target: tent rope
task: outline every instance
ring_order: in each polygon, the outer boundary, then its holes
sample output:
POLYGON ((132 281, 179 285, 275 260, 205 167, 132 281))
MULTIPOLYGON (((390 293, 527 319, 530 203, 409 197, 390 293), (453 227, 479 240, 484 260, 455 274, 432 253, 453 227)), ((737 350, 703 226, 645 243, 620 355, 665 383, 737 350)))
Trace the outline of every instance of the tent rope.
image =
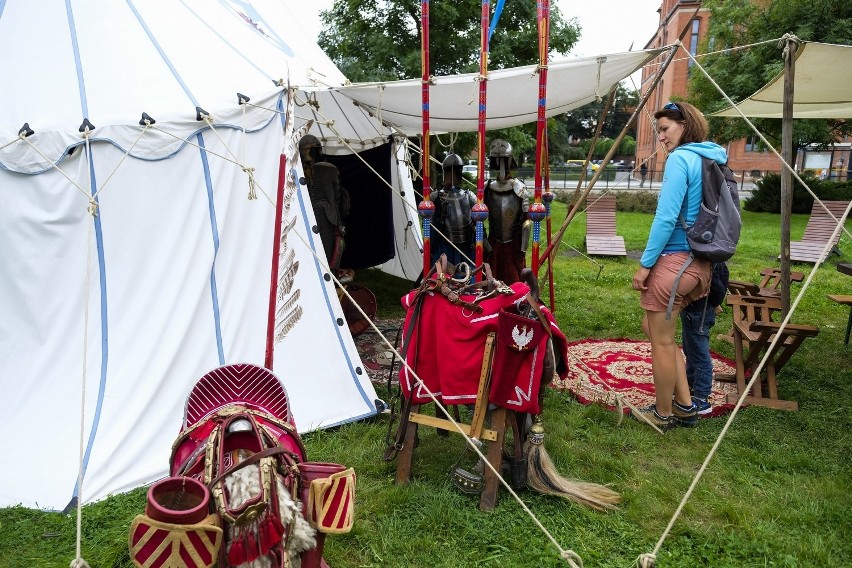
MULTIPOLYGON (((651 553, 641 554, 636 560, 642 568, 652 568, 657 555, 686 504, 726 435, 750 391, 753 387, 770 356, 774 352, 775 348, 795 311, 832 247, 835 239, 843 226, 839 220, 832 234, 832 238, 827 241, 820 257, 806 279, 800 291, 780 325, 765 353, 737 401, 730 415, 687 490, 651 553)), ((706 71, 688 51, 680 45, 730 104, 736 108, 728 96, 709 75, 706 71)), ((852 201, 840 219, 846 219, 852 208, 852 201)), ((749 120, 737 109, 740 114, 756 132, 761 135, 749 120)), ((786 168, 792 170, 789 165, 776 153, 786 168)))
MULTIPOLYGON (((243 152, 244 158, 241 162, 231 149, 229 145, 224 141, 214 126, 212 116, 208 113, 203 113, 199 116, 204 120, 220 142, 231 156, 236 164, 241 168, 243 172, 247 174, 249 190, 247 200, 253 200, 257 199, 256 189, 257 185, 254 175, 255 168, 247 166, 245 162, 246 130, 245 131, 245 121, 242 129, 243 137, 243 152)), ((245 107, 243 104, 243 115, 245 120, 245 107)))
MULTIPOLYGON (((768 142, 761 132, 757 128, 744 114, 730 98, 727 94, 709 74, 706 70, 689 51, 683 48, 699 69, 724 98, 737 112, 760 139, 766 147, 774 153, 779 159, 783 167, 792 173, 792 175, 806 190, 823 209, 827 214, 835 223, 839 223, 839 221, 823 202, 800 176, 792 166, 788 164, 774 146, 768 142)), ((785 34, 781 41, 788 43, 788 39, 798 43, 799 41, 797 37, 791 34, 785 34)), ((843 232, 852 239, 852 235, 846 227, 842 227, 843 232)))
MULTIPOLYGON (((416 213, 416 207, 412 205, 403 197, 401 193, 379 174, 349 143, 340 133, 335 127, 333 121, 329 121, 317 105, 316 113, 325 120, 325 124, 336 136, 339 141, 345 146, 372 172, 395 194, 399 197, 403 205, 416 213)), ((473 264, 473 260, 444 234, 434 224, 430 227, 434 232, 442 236, 449 245, 459 252, 462 257, 468 262, 473 264)), ((416 194, 422 197, 422 192, 415 191, 416 194)), ((410 171, 415 171, 410 167, 410 171)), ((438 162, 430 157, 433 161, 438 162)), ((414 175, 411 179, 415 179, 414 175)))
POLYGON ((91 285, 91 276, 90 269, 92 258, 93 223, 88 223, 87 240, 87 257, 84 288, 86 292, 83 304, 83 325, 81 389, 80 410, 79 445, 79 454, 76 499, 76 550, 75 559, 70 563, 70 568, 89 568, 88 564, 82 557, 81 551, 82 539, 82 521, 85 439, 86 381, 87 383, 89 308, 89 292, 91 285))
MULTIPOLYGON (((403 356, 399 353, 394 345, 370 317, 364 311, 329 267, 326 258, 321 256, 311 248, 310 243, 299 232, 295 232, 296 236, 306 247, 323 270, 350 301, 353 306, 369 324, 381 340, 409 372, 416 382, 427 394, 439 409, 443 411, 457 432, 464 437, 467 444, 472 448, 474 452, 491 471, 538 528, 558 551, 560 558, 564 560, 573 568, 582 568, 582 560, 577 553, 569 549, 564 549, 503 477, 501 473, 495 469, 478 447, 480 443, 477 439, 468 436, 461 427, 453 418, 446 408, 410 366, 403 356)), ((292 176, 289 171, 287 175, 292 176)))
POLYGON ((606 56, 601 56, 596 59, 597 63, 597 75, 595 89, 595 101, 599 103, 603 100, 600 94, 601 74, 603 65, 607 60, 606 56))

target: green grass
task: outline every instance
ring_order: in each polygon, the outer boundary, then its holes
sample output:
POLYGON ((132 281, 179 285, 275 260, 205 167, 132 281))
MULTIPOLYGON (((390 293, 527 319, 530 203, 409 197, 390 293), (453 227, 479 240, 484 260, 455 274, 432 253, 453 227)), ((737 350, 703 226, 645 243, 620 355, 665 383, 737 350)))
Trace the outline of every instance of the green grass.
MULTIPOLYGON (((832 257, 817 274, 791 321, 820 326, 818 337, 807 340, 780 374, 780 397, 800 402, 798 413, 750 407, 741 411, 658 555, 657 567, 852 566, 852 459, 852 422, 848 408, 852 393, 852 350, 842 343, 849 310, 826 299, 826 293, 849 293, 852 280, 834 269, 838 260, 849 262, 852 248, 846 236, 841 242, 842 258, 832 257)), ((372 567, 565 566, 554 547, 505 491, 500 491, 497 508, 491 513, 478 512, 477 499, 454 491, 445 473, 464 451, 460 437, 438 438, 432 429, 423 429, 414 459, 412 484, 394 485, 395 463, 381 461, 388 423, 378 418, 305 436, 311 460, 342 462, 356 468, 358 479, 355 528, 349 534, 328 537, 325 557, 333 568, 372 567)), ((521 497, 561 546, 578 552, 586 566, 629 567, 639 554, 651 551, 726 421, 723 417, 702 421, 698 429, 677 429, 662 436, 629 420, 617 426, 617 415, 602 408, 577 404, 564 393, 550 390, 546 396, 544 412, 548 451, 561 471, 573 477, 612 485, 625 496, 623 505, 617 512, 599 513, 557 499, 526 492, 521 497)), ((555 264, 556 316, 568 338, 641 338, 638 296, 629 286, 652 218, 647 214, 618 212, 618 232, 625 237, 629 259, 588 259, 570 247, 582 250, 583 216, 579 215, 567 232, 555 264)), ((75 517, 14 507, 0 510, 0 567, 66 567, 74 555, 75 517)), ((130 566, 126 545, 128 523, 144 508, 144 488, 85 507, 83 514, 83 555, 93 568, 130 566)), ((730 265, 732 278, 757 282, 760 268, 776 265, 780 229, 778 215, 745 212, 742 245, 730 265)), ((373 289, 379 300, 379 317, 400 317, 399 298, 411 284, 373 271, 360 271, 356 281, 373 289)), ((801 237, 808 216, 793 216, 792 238, 801 237)), ((731 345, 714 339, 712 349, 732 358, 731 345)), ((722 332, 730 327, 730 313, 723 313, 715 329, 722 332)), ((564 204, 554 205, 554 230, 565 214, 564 204)), ((808 273, 812 266, 796 264, 793 269, 808 273)), ((50 467, 44 462, 24 467, 50 467)), ((794 284, 794 297, 803 286, 794 284)))

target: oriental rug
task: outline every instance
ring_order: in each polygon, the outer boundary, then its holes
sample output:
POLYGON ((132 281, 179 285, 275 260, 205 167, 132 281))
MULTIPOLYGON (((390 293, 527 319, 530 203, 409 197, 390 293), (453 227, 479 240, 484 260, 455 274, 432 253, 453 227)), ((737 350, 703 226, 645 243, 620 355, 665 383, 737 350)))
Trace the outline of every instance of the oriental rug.
POLYGON ((398 382, 401 363, 399 357, 395 357, 382 336, 398 350, 401 342, 401 332, 402 318, 399 319, 378 319, 374 321, 379 333, 371 326, 353 337, 358 352, 360 356, 366 372, 371 381, 375 385, 387 386, 389 377, 392 385, 396 386, 398 382))
MULTIPOLYGON (((565 380, 553 379, 552 387, 569 391, 582 404, 600 404, 612 410, 617 408, 616 393, 621 393, 626 400, 638 407, 644 407, 655 402, 650 343, 626 339, 584 340, 568 343, 569 374, 565 380)), ((737 394, 736 384, 714 381, 709 401, 713 408, 712 412, 702 417, 718 416, 730 412, 734 405, 726 403, 727 394, 737 394)), ((714 373, 735 374, 735 362, 711 351, 714 373)), ((629 408, 626 404, 623 407, 625 414, 629 408)))

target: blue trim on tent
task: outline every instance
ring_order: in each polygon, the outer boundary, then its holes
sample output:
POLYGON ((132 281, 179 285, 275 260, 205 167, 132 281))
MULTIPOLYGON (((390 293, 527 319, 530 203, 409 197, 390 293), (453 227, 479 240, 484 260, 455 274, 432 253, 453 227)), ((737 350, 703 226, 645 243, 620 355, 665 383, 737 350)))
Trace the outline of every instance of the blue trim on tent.
POLYGON ((221 320, 215 271, 220 242, 218 232, 218 227, 215 209, 215 202, 213 192, 213 187, 205 143, 202 133, 197 133, 197 138, 206 187, 214 252, 213 262, 211 267, 210 280, 211 296, 218 356, 220 365, 225 365, 225 360, 221 328, 221 320))
MULTIPOLYGON (((101 334, 101 366, 97 400, 87 443, 82 462, 82 475, 85 476, 98 428, 104 401, 106 387, 109 352, 109 345, 106 272, 101 219, 99 210, 97 215, 93 217, 96 247, 98 260, 100 296, 101 334)), ((97 206, 98 200, 96 196, 97 186, 93 162, 93 157, 89 154, 89 170, 91 182, 90 191, 97 206)), ((79 478, 75 483, 72 499, 79 496, 79 478)), ((86 289, 83 293, 88 294, 90 290, 86 289)))
MULTIPOLYGON (((229 42, 205 20, 198 15, 192 8, 188 6, 185 2, 181 1, 185 8, 197 18, 198 22, 208 29, 221 40, 223 44, 227 45, 233 49, 233 51, 260 74, 275 83, 278 80, 270 76, 262 69, 229 42)), ((292 57, 292 51, 289 55, 292 57)), ((277 46, 273 41, 272 44, 277 46)))
POLYGON ((70 36, 78 81, 79 96, 82 108, 82 114, 83 118, 88 118, 88 114, 87 98, 84 78, 83 76, 82 65, 77 37, 76 28, 73 15, 73 11, 70 0, 66 0, 66 12, 68 20, 70 36))
MULTIPOLYGON (((108 321, 106 276, 101 216, 98 214, 93 216, 99 275, 101 330, 101 353, 100 374, 97 399, 85 451, 82 457, 82 475, 84 478, 96 437, 105 395, 109 352, 108 345, 108 321)), ((81 111, 84 118, 88 117, 87 99, 75 23, 70 0, 66 0, 66 12, 76 69, 81 106, 81 111)), ((90 194, 94 199, 97 206, 97 184, 91 151, 87 151, 90 180, 90 194)), ((79 477, 75 482, 72 498, 76 498, 79 493, 79 477)), ((89 295, 89 290, 85 289, 84 293, 89 295)), ((84 369, 84 379, 87 374, 84 369)))
POLYGON ((219 0, 220 4, 245 23, 245 25, 261 36, 269 43, 281 51, 287 56, 292 58, 295 54, 284 39, 280 37, 250 3, 243 0, 219 0), (235 4, 240 6, 243 11, 237 11, 234 7, 235 4))
POLYGON ((1 19, 5 8, 6 2, 6 0, 0 0, 0 17, 1 19))
POLYGON ((127 4, 131 10, 159 54, 172 73, 173 76, 195 107, 200 106, 198 102, 185 83, 171 61, 166 55, 164 51, 153 35, 150 29, 144 21, 131 0, 126 0, 127 4))
MULTIPOLYGON (((297 192, 297 196, 301 213, 301 217, 304 221, 310 247, 314 254, 314 264, 322 289, 324 298, 326 303, 327 311, 331 318, 341 349, 345 356, 348 367, 363 401, 373 410, 372 414, 367 414, 367 417, 375 413, 375 402, 371 401, 364 391, 361 383, 357 379, 353 363, 351 358, 344 344, 341 329, 344 326, 338 325, 329 299, 328 288, 324 282, 322 267, 319 262, 318 255, 311 228, 307 222, 308 217, 306 213, 305 200, 299 183, 299 188, 297 192)), ((299 180, 298 173, 295 168, 291 168, 290 172, 294 180, 299 180)))

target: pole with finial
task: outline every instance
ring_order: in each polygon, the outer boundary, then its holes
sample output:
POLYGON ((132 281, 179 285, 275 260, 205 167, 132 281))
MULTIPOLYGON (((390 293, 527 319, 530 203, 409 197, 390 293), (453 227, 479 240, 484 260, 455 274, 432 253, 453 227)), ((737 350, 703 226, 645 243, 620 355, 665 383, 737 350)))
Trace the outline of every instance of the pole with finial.
POLYGON ((421 0, 421 55, 422 77, 421 81, 422 97, 422 141, 421 145, 422 163, 422 184, 423 198, 418 207, 418 214, 422 218, 423 236, 423 275, 425 279, 431 269, 431 220, 435 211, 435 206, 430 197, 431 191, 430 168, 430 142, 429 91, 430 87, 429 50, 429 0, 421 0))
MULTIPOLYGON (((488 34, 490 9, 489 0, 482 0, 481 23, 480 59, 478 121, 478 165, 477 188, 477 203, 471 208, 471 217, 475 224, 476 245, 475 250, 475 262, 477 266, 482 266, 484 259, 484 222, 488 217, 488 209, 484 202, 485 178, 485 164, 486 154, 485 149, 487 82, 488 54, 489 50, 488 34)), ((483 271, 479 271, 476 276, 477 281, 481 280, 483 271)))
POLYGON ((539 76, 537 126, 535 183, 534 202, 529 208, 528 217, 533 222, 533 241, 531 257, 531 266, 534 276, 538 277, 539 267, 539 257, 541 237, 541 222, 547 215, 547 208, 542 202, 543 180, 548 164, 546 157, 546 100, 549 40, 549 0, 537 0, 537 21, 539 56, 538 72, 539 76))

